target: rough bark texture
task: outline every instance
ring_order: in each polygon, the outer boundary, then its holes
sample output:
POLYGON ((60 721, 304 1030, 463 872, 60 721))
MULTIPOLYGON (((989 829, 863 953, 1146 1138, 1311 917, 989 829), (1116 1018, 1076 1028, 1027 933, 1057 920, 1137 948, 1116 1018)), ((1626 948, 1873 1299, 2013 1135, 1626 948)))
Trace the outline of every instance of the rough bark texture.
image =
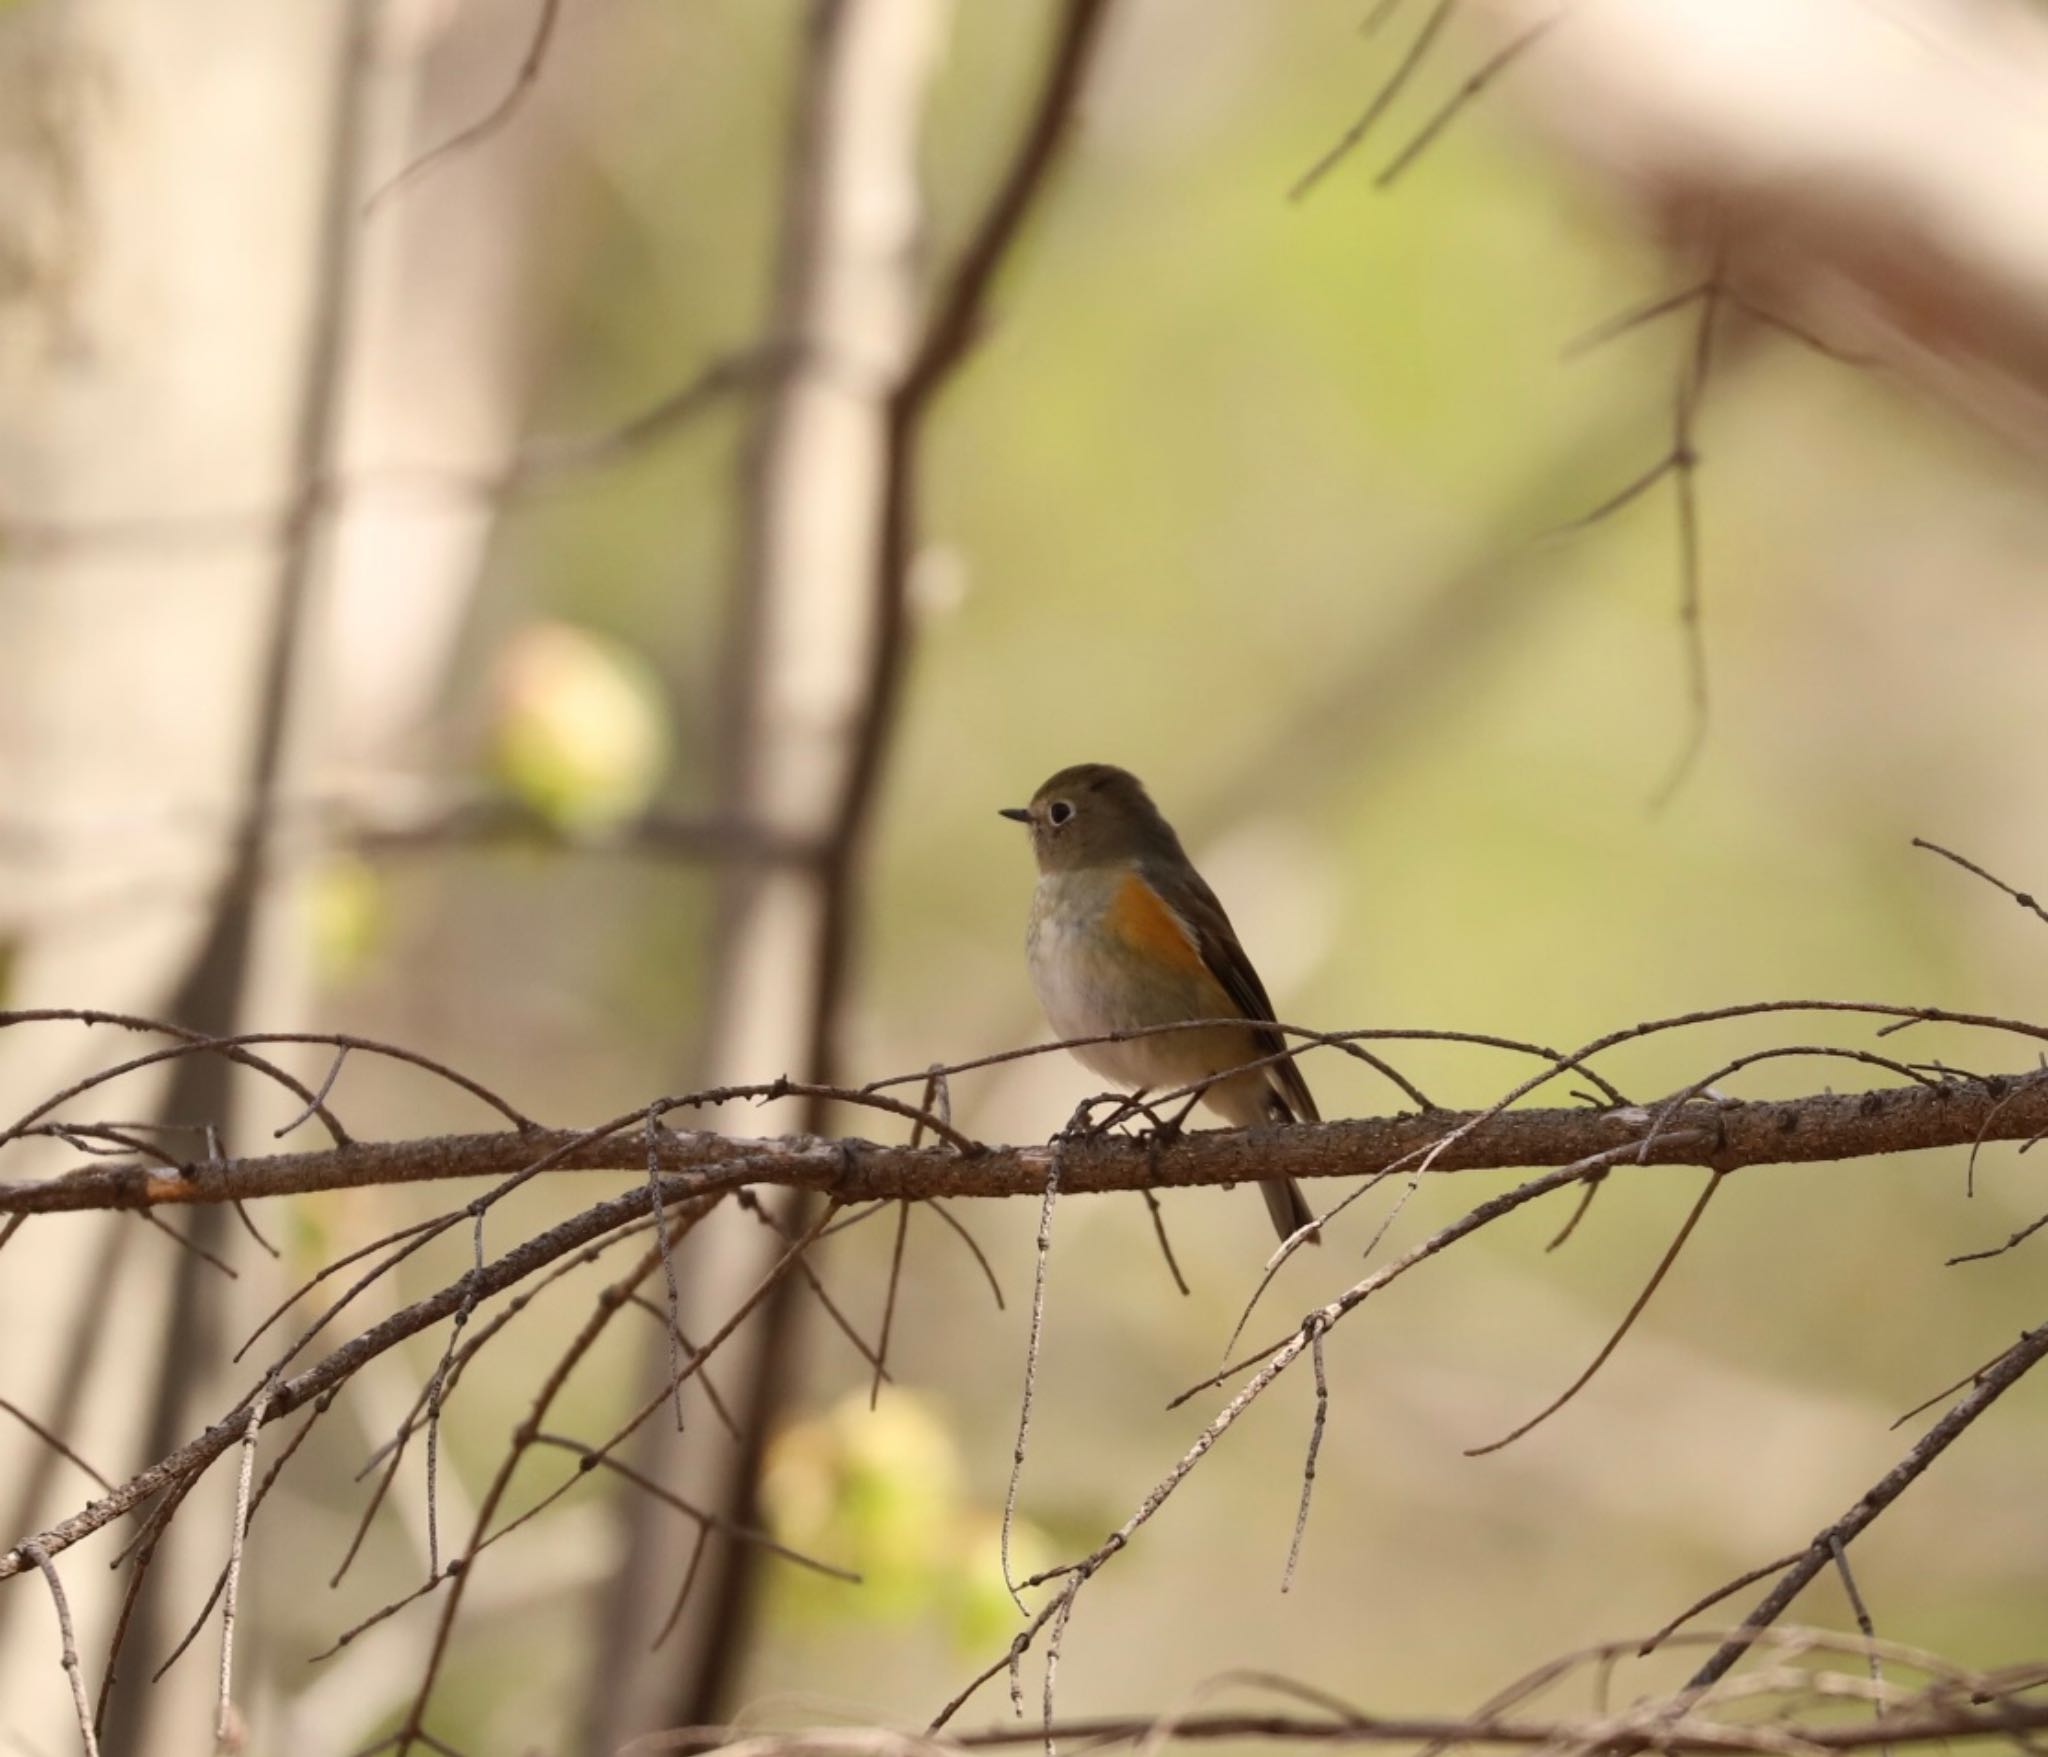
MULTIPOLYGON (((1598 1110, 1583 1107, 1479 1112, 1445 1111, 1268 1129, 1192 1132, 1168 1143, 1108 1135, 1060 1144, 1062 1194, 1223 1185, 1259 1178, 1361 1176, 1418 1163, 1440 1141, 1428 1168, 1435 1172, 1568 1165, 1650 1134, 1657 1112, 1643 1107, 1598 1110)), ((559 1171, 646 1173, 647 1148, 638 1113, 601 1134, 542 1129, 352 1145, 325 1151, 238 1159, 197 1167, 189 1178, 149 1165, 92 1166, 45 1182, 0 1184, 0 1213, 52 1213, 241 1200, 338 1188, 512 1175, 547 1157, 559 1171)), ((2048 1079, 2020 1076, 1763 1101, 1694 1101, 1669 1120, 1644 1149, 1643 1163, 1734 1170, 1747 1166, 1861 1159, 1931 1148, 2030 1138, 2048 1129, 2048 1079)), ((749 1142, 695 1131, 663 1137, 660 1162, 667 1173, 702 1179, 745 1165, 745 1182, 833 1192, 845 1201, 952 1196, 1016 1196, 1042 1193, 1055 1148, 1049 1145, 991 1146, 973 1153, 801 1136, 749 1142)))

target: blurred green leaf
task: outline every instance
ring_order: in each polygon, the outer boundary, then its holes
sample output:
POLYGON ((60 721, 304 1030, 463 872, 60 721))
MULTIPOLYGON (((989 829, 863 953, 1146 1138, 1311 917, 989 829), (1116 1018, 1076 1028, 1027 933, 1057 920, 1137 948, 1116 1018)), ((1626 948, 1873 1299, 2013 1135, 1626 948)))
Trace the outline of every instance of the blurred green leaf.
POLYGON ((496 775, 537 811, 561 827, 593 828, 618 822, 641 811, 652 798, 672 755, 672 741, 664 694, 653 668, 633 648, 564 622, 540 622, 518 631, 500 652, 495 669, 491 759, 496 775))
POLYGON ((325 863, 310 877, 305 898, 308 939, 316 973, 322 982, 335 986, 354 978, 387 940, 390 926, 390 908, 385 882, 375 869, 354 856, 338 856, 325 863))

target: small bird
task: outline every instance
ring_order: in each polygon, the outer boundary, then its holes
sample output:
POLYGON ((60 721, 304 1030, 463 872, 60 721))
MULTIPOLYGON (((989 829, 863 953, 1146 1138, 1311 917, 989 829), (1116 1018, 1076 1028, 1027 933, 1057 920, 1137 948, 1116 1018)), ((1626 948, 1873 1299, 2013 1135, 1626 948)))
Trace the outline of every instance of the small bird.
MULTIPOLYGON (((1190 863, 1177 836, 1134 774, 1112 765, 1090 763, 1062 769, 1042 785, 1027 808, 1002 808, 999 815, 1029 825, 1039 873, 1026 941, 1031 977, 1045 1012, 1061 1038, 1082 1038, 1202 1019, 1243 1019, 1245 1023, 1076 1046, 1072 1053, 1095 1072, 1138 1093, 1203 1081, 1284 1049, 1270 1000, 1217 898, 1190 863)), ((1201 1091, 1201 1099, 1233 1125, 1320 1120, 1315 1103, 1293 1058, 1215 1080, 1201 1091)), ((1260 1184, 1268 1211, 1282 1239, 1316 1220, 1297 1185, 1287 1178, 1260 1184)))

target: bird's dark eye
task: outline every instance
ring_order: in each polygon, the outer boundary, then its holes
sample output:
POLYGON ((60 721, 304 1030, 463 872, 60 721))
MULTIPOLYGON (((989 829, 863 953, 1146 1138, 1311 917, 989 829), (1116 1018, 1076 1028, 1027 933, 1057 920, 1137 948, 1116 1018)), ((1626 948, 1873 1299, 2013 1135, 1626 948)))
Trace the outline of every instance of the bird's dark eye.
POLYGON ((1055 827, 1063 825, 1073 817, 1073 808, 1071 804, 1063 800, 1052 802, 1048 809, 1048 820, 1055 827))

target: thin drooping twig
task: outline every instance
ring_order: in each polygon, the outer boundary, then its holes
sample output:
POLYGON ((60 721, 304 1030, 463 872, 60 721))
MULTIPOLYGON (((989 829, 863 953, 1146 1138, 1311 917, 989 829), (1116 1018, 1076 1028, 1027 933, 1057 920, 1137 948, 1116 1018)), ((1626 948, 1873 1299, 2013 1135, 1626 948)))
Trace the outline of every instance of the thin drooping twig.
MULTIPOLYGON (((1638 1144, 1629 1141, 1534 1178, 1478 1205, 1422 1241, 1358 1285, 1369 1293, 1396 1279, 1464 1237, 1530 1201, 1583 1179, 1589 1174, 1635 1154, 1638 1144)), ((1226 1365, 1180 1392, 1166 1405, 1170 1410, 1262 1363, 1300 1338, 1299 1330, 1226 1365)))
POLYGON ((1402 92, 1422 62, 1456 4, 1456 0, 1438 0, 1408 48, 1362 112, 1331 147, 1297 179, 1287 193, 1291 201, 1301 201, 1330 172, 1359 145, 1402 92))
POLYGON ((143 1593, 149 1581, 152 1562, 171 1523, 196 1481, 197 1476, 173 1482, 144 1521, 128 1549, 115 1558, 115 1567, 133 1557, 108 1649, 94 1714, 94 1729, 104 1735, 119 1677, 118 1663, 143 1593))
POLYGON ((1686 659, 1690 713, 1687 735, 1673 766, 1652 797, 1652 809, 1660 809, 1674 797, 1692 771, 1705 744, 1709 722, 1708 673, 1702 623, 1702 571, 1699 530, 1697 429, 1707 386, 1722 285, 1722 265, 1717 258, 1703 294, 1692 349, 1681 369, 1674 403, 1671 463, 1677 494, 1680 566, 1680 623, 1686 659))
POLYGON ((0 1411, 13 1417, 55 1453, 81 1470, 103 1489, 111 1492, 114 1485, 61 1438, 9 1400, 0 1397, 0 1411))
POLYGON ((1056 1148, 1047 1165, 1036 1245, 1036 1262, 1023 1386, 1020 1399, 1018 1423, 1000 1533, 1000 1563, 1005 1586, 1021 1613, 1025 1608, 1010 1565, 1011 1539, 1021 1475, 1025 1461, 1036 1386, 1045 1304, 1053 1213, 1058 1194, 1063 1158, 1056 1148))
POLYGON ((257 1443, 272 1388, 267 1382, 251 1400, 243 1438, 234 1517, 222 1605, 222 1637, 215 1724, 216 1745, 225 1749, 229 1744, 234 1718, 232 1691, 234 1640, 245 1542, 251 1510, 251 1499, 257 1443))
POLYGON ((658 1650, 678 1624, 697 1580, 712 1528, 707 1524, 699 1524, 690 1553, 669 1611, 649 1644, 649 1653, 658 1650))
POLYGON ((1757 1632, 1776 1621, 1811 1580, 1831 1562, 1835 1544, 1847 1545, 1889 1507, 1955 1439, 2048 1353, 2048 1323, 2024 1335, 1999 1363, 1986 1372, 1971 1395, 1950 1409, 1895 1466, 1860 1496, 1844 1515, 1822 1531, 1750 1613, 1737 1632, 1718 1648, 1692 1678, 1689 1688, 1702 1689, 1720 1679, 1747 1651, 1757 1632))
POLYGON ((580 1459, 585 1470, 601 1467, 614 1473, 660 1503, 674 1509, 706 1529, 717 1531, 736 1541, 752 1544, 767 1552, 819 1574, 848 1583, 860 1584, 861 1574, 777 1541, 768 1533, 740 1527, 676 1494, 601 1448, 590 1446, 563 1435, 538 1431, 532 1438, 533 1444, 569 1451, 580 1459))
POLYGON ((539 78, 558 21, 562 0, 540 0, 526 51, 510 85, 484 114, 420 155, 380 186, 364 205, 366 213, 452 155, 477 146, 504 127, 539 78))
POLYGON ((1467 1457, 1483 1456, 1499 1450, 1521 1438, 1566 1406, 1594 1377, 1623 1340, 1666 1277, 1723 1181, 1722 1174, 1712 1172, 1673 1240, 1632 1304, 1596 1355, 1578 1377, 1540 1411, 1495 1441, 1464 1450, 1467 1457))
POLYGON ((1184 1297, 1189 1297, 1191 1291, 1178 1263, 1166 1229, 1162 1205, 1153 1191, 1147 1187, 1141 1192, 1147 1204, 1156 1238, 1166 1265, 1178 1291, 1184 1297))
POLYGON ((2001 1244, 1984 1249, 1955 1255, 1945 1259, 1945 1266, 1953 1267, 1966 1263, 1989 1260, 2011 1251, 2048 1225, 2048 1214, 2044 1214, 2035 1220, 2016 1230, 2001 1244))
POLYGON ((980 1268, 990 1289, 996 1308, 999 1312, 1005 1309, 1005 1301, 999 1281, 985 1253, 969 1229, 938 1200, 934 1199, 927 1203, 928 1209, 939 1217, 961 1240, 980 1268))
MULTIPOLYGON (((0 1009, 0 1028, 39 1023, 70 1023, 89 1028, 103 1024, 130 1031, 172 1036, 178 1045, 166 1054, 153 1055, 99 1072, 48 1097, 31 1112, 0 1133, 0 1146, 20 1136, 37 1120, 100 1084, 165 1060, 193 1054, 218 1054, 267 1077, 295 1096, 310 1102, 314 1095, 302 1082, 267 1058, 254 1054, 239 1036, 215 1036, 172 1022, 93 1009, 68 1008, 0 1009)), ((349 1135, 323 1104, 314 1108, 336 1144, 347 1144, 349 1135)), ((158 1127, 160 1122, 154 1121, 141 1126, 158 1127)))
MULTIPOLYGON (((521 1243, 488 1265, 480 1277, 467 1276, 392 1314, 298 1374, 280 1381, 266 1411, 266 1421, 275 1421, 352 1376, 367 1361, 454 1314, 471 1291, 480 1299, 513 1286, 547 1265, 645 1215, 645 1193, 637 1190, 596 1205, 521 1243)), ((192 1481, 242 1436, 247 1406, 240 1404, 219 1421, 80 1511, 29 1539, 53 1556, 93 1534, 164 1491, 192 1481)), ((693 1212, 717 1202, 723 1190, 671 1186, 674 1202, 693 1212)), ((21 1573, 27 1564, 21 1545, 0 1554, 0 1580, 21 1573)), ((745 1178, 743 1167, 728 1174, 727 1188, 745 1178)))
POLYGON ((1704 297, 1711 282, 1701 282, 1634 306, 1602 321, 1569 340, 1560 351, 1560 358, 1570 361, 1659 319, 1686 308, 1704 297))
MULTIPOLYGON (((1877 1711, 1882 1716, 1882 1696, 1885 1686, 1882 1661, 1877 1648, 1877 1638, 1873 1621, 1861 1594, 1839 1535, 1831 1534, 1829 1541, 1831 1555, 1842 1581, 1860 1631, 1870 1646, 1868 1657, 1869 1673, 1878 1704, 1877 1711)), ((1883 1749, 1888 1757, 1890 1748, 1887 1744, 1883 1749)))
POLYGON ((899 1205, 883 1312, 870 1388, 869 1407, 873 1411, 877 1406, 883 1381, 886 1376, 886 1363, 895 1314, 908 1228, 911 1204, 903 1201, 899 1205))
POLYGON ((1438 109, 1375 178, 1376 188, 1387 189, 1428 150, 1458 116, 1519 61, 1563 17, 1563 10, 1534 22, 1493 54, 1461 83, 1453 95, 1438 109))
MULTIPOLYGON (((327 1074, 301 1111, 287 1122, 273 1130, 271 1138, 280 1140, 292 1133, 317 1114, 331 1094, 352 1046, 345 1043, 338 1047, 327 1074)), ((212 1158, 220 1157, 216 1151, 208 1156, 212 1158)))
POLYGON ((484 1214, 476 1210, 472 1228, 473 1263, 470 1275, 463 1279, 464 1297, 452 1316, 448 1338, 427 1388, 425 1428, 425 1504, 429 1579, 439 1574, 438 1469, 441 1408, 450 1368, 466 1326, 475 1309, 484 1265, 484 1214))
POLYGON ((1799 1559, 1804 1551, 1793 1551, 1752 1569, 1723 1584, 1689 1605, 1643 1641, 1636 1650, 1638 1657, 1646 1657, 1670 1639, 1685 1623, 1744 1588, 1777 1573, 1799 1559))
MULTIPOLYGON (((2013 1345, 2008 1345, 1977 1367, 1901 1414, 1889 1425, 1891 1430, 1895 1430, 1931 1407, 1960 1391, 1979 1383, 1986 1372, 2003 1360, 2013 1345)), ((2026 1333, 2022 1332, 2019 1340, 2024 1341, 2026 1333)))
MULTIPOLYGON (((796 1275, 809 1290, 835 1327, 849 1342, 865 1363, 885 1380, 889 1377, 881 1351, 869 1342, 828 1290, 817 1270, 804 1258, 795 1263, 796 1275)), ((752 1190, 743 1189, 736 1193, 738 1205, 786 1245, 801 1230, 779 1220, 752 1190)))
POLYGON ((1312 1427, 1303 1467, 1301 1491, 1296 1518, 1281 1587, 1283 1594, 1291 1590, 1307 1522, 1318 1457, 1327 1421, 1329 1394, 1325 1366, 1322 1329, 1318 1328, 1311 1345, 1315 1389, 1315 1405, 1312 1427))
POLYGON ((669 1378, 675 1388, 673 1413, 675 1429, 679 1434, 684 1430, 678 1350, 680 1346, 680 1296, 673 1254, 661 1212, 659 1137, 661 1122, 657 1111, 649 1109, 646 1130, 647 1179, 664 1278, 666 1303, 665 1334, 669 1378))
POLYGON ((1912 846, 1937 854, 1996 888, 2043 922, 2048 924, 2048 910, 2030 893, 2016 889, 1974 862, 1940 845, 1916 836, 1912 841, 1912 846))
MULTIPOLYGON (((538 1439, 541 1424, 564 1385, 624 1303, 624 1297, 659 1266, 662 1252, 659 1244, 644 1252, 623 1277, 613 1282, 551 1366, 509 1444, 476 1511, 470 1536, 457 1563, 451 1563, 448 1575, 430 1570, 429 1589, 452 1575, 451 1584, 420 1681, 398 1733, 400 1757, 422 1736, 424 1719, 475 1562, 491 1535, 490 1529, 521 1460, 538 1439)), ((690 1212, 678 1224, 692 1225, 700 1211, 690 1212)))
MULTIPOLYGON (((418 1736, 451 1641, 454 1624, 473 1571, 467 1561, 480 1548, 520 1460, 539 1432, 538 1424, 573 1369, 595 1341, 612 1314, 626 1303, 622 1296, 601 1301, 545 1380, 477 1510, 471 1541, 444 1602, 427 1661, 398 1738, 400 1757, 418 1736)), ((805 1234, 792 1242, 750 1294, 733 1311, 696 1356, 680 1369, 680 1378, 691 1377, 785 1277, 837 1211, 837 1202, 829 1204, 805 1234)), ((604 1459, 652 1414, 668 1403, 672 1392, 666 1385, 591 1455, 604 1459)), ((628 1291, 658 1266, 658 1252, 650 1252, 619 1285, 628 1291)), ((694 1225, 711 1205, 703 1200, 684 1209, 677 1225, 694 1225)))
POLYGON ((1605 1180, 1604 1173, 1586 1177, 1580 1200, 1564 1224, 1545 1246, 1546 1254, 1555 1252, 1569 1241, 1585 1218, 1605 1180))
MULTIPOLYGON (((1459 1219, 1308 1314, 1293 1333, 1267 1353, 1262 1365, 1196 1437, 1172 1468, 1151 1487, 1134 1511, 1084 1558, 1031 1576, 1018 1585, 1025 1587, 1063 1578, 1062 1591, 1026 1621, 1004 1658, 984 1668, 943 1707, 930 1725, 931 1732, 942 1728, 979 1689, 1005 1667, 1012 1667, 1054 1618, 1071 1609, 1073 1597, 1108 1561, 1126 1547, 1136 1532, 1151 1521, 1211 1449, 1316 1340, 1349 1313, 1413 1267, 1498 1218, 1585 1175, 1593 1160, 1552 1170, 1475 1207, 1459 1219)), ((1605 1163, 1617 1149, 1610 1149, 1598 1158, 1605 1163)))
MULTIPOLYGON (((245 1534, 287 1464, 307 1439, 320 1418, 333 1406, 333 1392, 315 1400, 306 1419, 273 1459, 260 1484, 256 1485, 241 1523, 245 1534)), ((218 1573, 213 1588, 181 1638, 151 1674, 151 1683, 160 1682, 196 1641, 213 1609, 225 1593, 234 1559, 232 1555, 218 1573)))
POLYGON ((59 1628, 61 1648, 60 1663, 70 1686, 82 1747, 87 1757, 98 1757, 98 1747, 92 1715, 89 1710, 69 1607, 61 1579, 50 1557, 38 1544, 24 1545, 22 1552, 26 1561, 40 1570, 48 1586, 59 1628))

